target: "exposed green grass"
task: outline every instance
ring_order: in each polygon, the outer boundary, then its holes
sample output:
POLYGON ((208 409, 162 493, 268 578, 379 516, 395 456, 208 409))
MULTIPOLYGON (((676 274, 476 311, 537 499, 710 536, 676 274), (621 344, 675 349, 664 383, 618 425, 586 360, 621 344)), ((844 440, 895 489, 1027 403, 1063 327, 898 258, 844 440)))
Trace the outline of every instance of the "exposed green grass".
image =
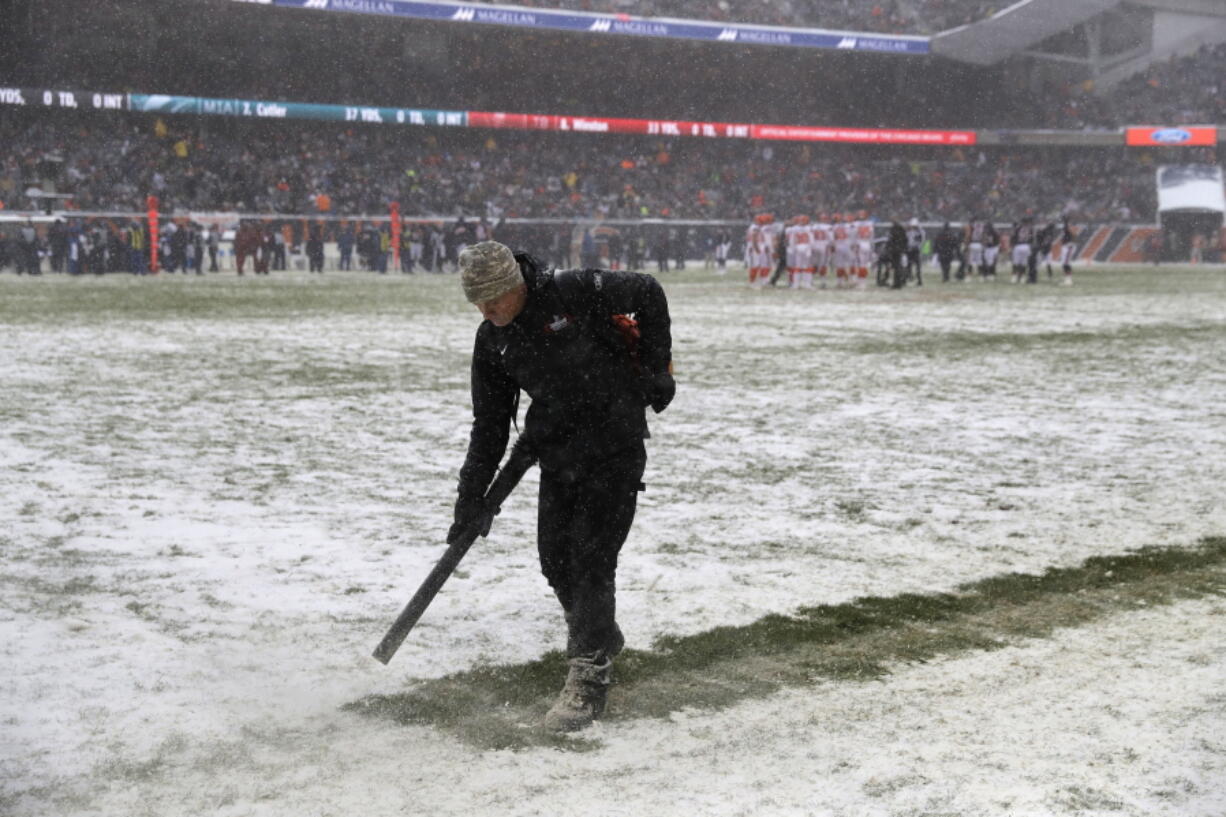
MULTIPOLYGON (((1226 537, 1214 537, 1188 548, 1148 548, 1122 555, 1092 558, 1075 567, 1050 569, 1041 574, 1008 574, 965 585, 955 593, 864 598, 847 603, 803 608, 789 616, 771 615, 745 626, 716 628, 693 636, 661 638, 650 651, 628 650, 616 661, 615 684, 606 716, 610 721, 661 716, 687 708, 722 708, 785 688, 821 680, 854 681, 882 677, 898 664, 927 661, 970 651, 997 649, 1022 639, 1047 637, 1058 628, 1079 626, 1117 611, 1226 592, 1226 537)), ((345 706, 347 710, 402 723, 432 725, 483 748, 511 748, 542 744, 590 749, 590 741, 554 737, 537 726, 563 678, 563 655, 554 652, 530 663, 484 667, 416 684, 402 694, 370 696, 345 706)))

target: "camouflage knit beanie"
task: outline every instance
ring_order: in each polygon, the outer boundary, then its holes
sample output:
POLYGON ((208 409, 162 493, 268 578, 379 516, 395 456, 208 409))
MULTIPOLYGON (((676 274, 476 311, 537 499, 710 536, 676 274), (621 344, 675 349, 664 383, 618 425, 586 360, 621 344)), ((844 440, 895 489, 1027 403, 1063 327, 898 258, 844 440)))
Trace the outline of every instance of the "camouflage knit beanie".
POLYGON ((524 281, 519 265, 508 247, 496 241, 484 241, 467 247, 458 255, 462 288, 468 301, 475 304, 485 303, 500 297, 520 286, 524 281))

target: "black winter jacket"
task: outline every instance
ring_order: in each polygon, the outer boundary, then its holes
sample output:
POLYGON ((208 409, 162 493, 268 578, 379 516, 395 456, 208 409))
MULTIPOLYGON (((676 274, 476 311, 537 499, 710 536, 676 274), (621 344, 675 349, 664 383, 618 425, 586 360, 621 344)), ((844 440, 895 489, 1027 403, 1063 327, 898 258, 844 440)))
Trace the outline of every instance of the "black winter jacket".
POLYGON ((641 273, 587 269, 557 273, 574 279, 562 290, 554 273, 529 255, 516 253, 529 292, 525 307, 512 323, 500 328, 485 320, 477 331, 471 369, 473 420, 467 456, 460 473, 458 490, 462 497, 483 496, 505 451, 521 388, 531 399, 522 433, 546 471, 585 470, 609 455, 640 445, 648 433, 644 407, 653 400, 644 376, 668 372, 671 356, 670 320, 664 291, 653 277, 641 273), (636 371, 610 320, 613 314, 633 314, 640 328, 639 356, 642 372, 636 371))
POLYGON ((953 230, 943 228, 934 241, 933 249, 939 258, 953 258, 957 256, 961 248, 961 242, 959 238, 953 230))

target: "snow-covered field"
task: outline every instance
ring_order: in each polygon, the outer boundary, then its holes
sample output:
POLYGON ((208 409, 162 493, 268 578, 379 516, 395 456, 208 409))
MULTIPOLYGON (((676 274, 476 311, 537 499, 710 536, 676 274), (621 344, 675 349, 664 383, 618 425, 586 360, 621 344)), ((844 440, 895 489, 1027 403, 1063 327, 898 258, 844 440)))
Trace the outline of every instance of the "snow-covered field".
MULTIPOLYGON (((560 615, 535 563, 533 476, 512 499, 488 540, 480 540, 388 668, 368 654, 439 553, 468 433, 467 363, 478 315, 462 301, 454 276, 284 275, 266 280, 232 277, 80 280, 0 276, 0 641, 0 813, 18 815, 511 815, 581 813, 644 815, 1226 815, 1226 599, 1214 596, 1117 614, 1046 638, 905 667, 876 682, 824 681, 721 709, 599 723, 577 747, 490 750, 428 726, 406 726, 341 709, 347 703, 476 666, 526 662, 562 645, 560 615)), ((1226 527, 1226 271, 1146 269, 1079 273, 1077 286, 935 285, 903 292, 749 292, 739 276, 692 272, 664 277, 673 315, 678 401, 654 422, 645 494, 620 566, 619 618, 632 646, 858 597, 949 590, 984 577, 1063 566, 1148 545, 1191 546, 1226 527)))

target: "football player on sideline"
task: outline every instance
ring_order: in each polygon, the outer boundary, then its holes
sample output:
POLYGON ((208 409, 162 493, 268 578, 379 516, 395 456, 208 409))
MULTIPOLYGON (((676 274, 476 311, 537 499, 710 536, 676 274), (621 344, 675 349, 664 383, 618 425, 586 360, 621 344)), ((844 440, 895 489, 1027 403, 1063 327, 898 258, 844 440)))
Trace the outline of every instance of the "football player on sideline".
POLYGON ((749 284, 754 287, 761 287, 765 285, 771 273, 773 256, 772 243, 773 236, 767 233, 767 214, 760 214, 755 216, 754 223, 749 227, 746 237, 746 263, 748 270, 749 284))
POLYGON ((984 238, 984 277, 990 277, 993 283, 996 279, 997 262, 1001 247, 1001 237, 990 218, 985 221, 984 238))
POLYGON ((857 280, 854 287, 861 290, 866 288, 869 270, 875 259, 873 247, 875 230, 873 221, 865 209, 858 212, 858 218, 853 222, 855 242, 854 250, 856 255, 856 268, 857 280))
POLYGON ((813 289, 814 270, 813 253, 813 228, 809 215, 800 215, 796 237, 796 253, 797 277, 794 287, 801 289, 813 289))
POLYGON ((817 223, 811 225, 812 243, 812 260, 811 265, 816 268, 820 289, 827 289, 827 276, 831 258, 832 226, 829 222, 829 217, 827 213, 823 212, 818 215, 817 223))
POLYGON ((836 213, 832 218, 832 257, 831 264, 835 268, 836 280, 836 288, 844 288, 848 285, 850 276, 855 264, 852 225, 844 221, 844 217, 836 213))
POLYGON ((987 266, 985 258, 986 226, 984 220, 976 216, 969 221, 966 228, 967 257, 970 268, 970 273, 973 277, 977 272, 981 280, 987 278, 987 266))
POLYGON ((1071 263, 1076 249, 1075 236, 1070 226, 1067 216, 1063 219, 1059 245, 1058 256, 1064 276, 1062 284, 1070 287, 1073 283, 1073 268, 1071 263))
POLYGON ((921 226, 917 217, 912 217, 906 231, 907 242, 906 255, 906 276, 909 280, 914 272, 917 287, 922 285, 922 248, 926 238, 925 232, 921 226))
POLYGON ((1014 225, 1011 238, 1012 256, 1012 282, 1016 284, 1021 283, 1025 275, 1028 283, 1037 283, 1037 268, 1032 263, 1031 246, 1034 236, 1033 217, 1028 215, 1014 225))

